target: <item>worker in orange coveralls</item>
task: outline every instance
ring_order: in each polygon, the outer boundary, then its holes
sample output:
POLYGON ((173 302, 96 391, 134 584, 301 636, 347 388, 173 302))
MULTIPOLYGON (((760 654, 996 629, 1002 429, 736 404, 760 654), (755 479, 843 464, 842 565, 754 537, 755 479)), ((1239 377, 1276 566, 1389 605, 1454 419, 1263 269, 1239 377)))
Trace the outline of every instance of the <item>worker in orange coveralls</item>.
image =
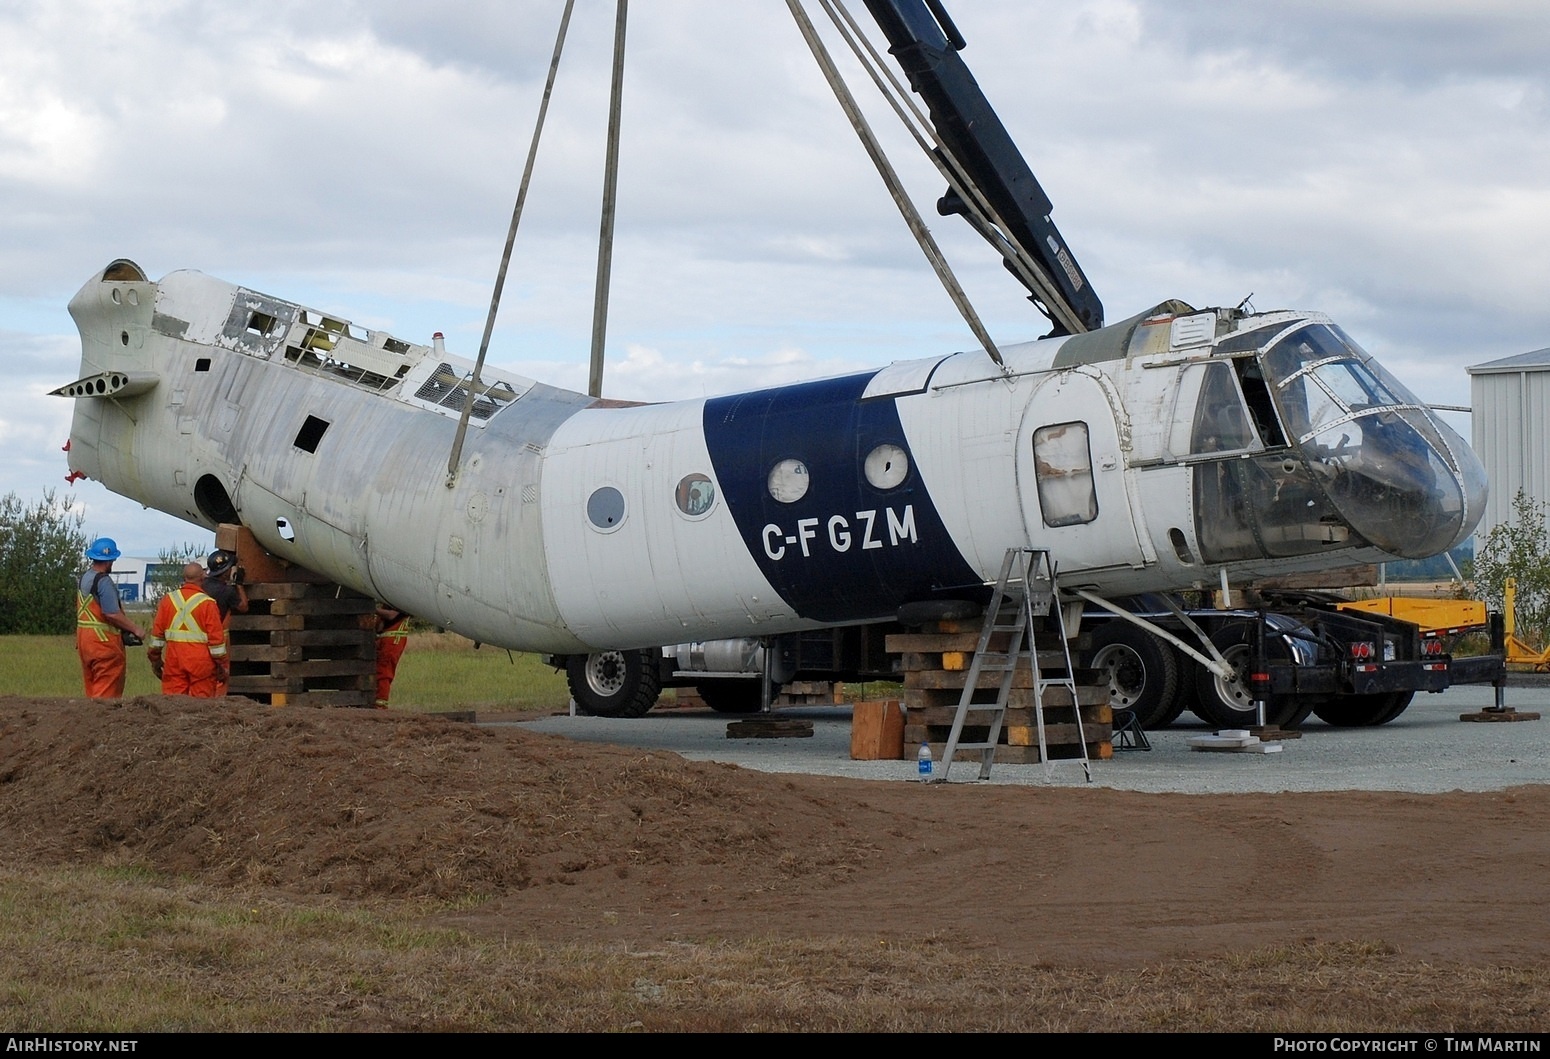
MULTIPOLYGON (((201 584, 202 590, 216 602, 229 643, 230 614, 235 613, 247 614, 250 604, 243 582, 244 574, 243 568, 235 565, 236 553, 219 549, 209 554, 206 564, 206 574, 201 584)), ((226 681, 221 681, 216 688, 215 697, 223 697, 227 694, 228 686, 226 681)))
POLYGON ((152 637, 148 652, 153 671, 161 679, 163 693, 184 694, 200 697, 215 697, 220 686, 225 684, 229 675, 225 634, 217 603, 202 590, 203 568, 198 562, 184 565, 184 584, 178 589, 167 593, 160 601, 152 628, 152 637))
POLYGON ((378 606, 376 610, 379 622, 376 644, 376 693, 375 706, 379 709, 387 709, 391 687, 399 661, 407 644, 409 614, 388 606, 378 606))
POLYGON ((126 634, 137 643, 144 638, 144 632, 123 613, 117 587, 110 575, 113 563, 121 554, 114 540, 104 537, 92 542, 84 554, 92 566, 82 574, 77 587, 77 649, 81 662, 86 695, 95 698, 117 698, 123 695, 126 679, 126 634))

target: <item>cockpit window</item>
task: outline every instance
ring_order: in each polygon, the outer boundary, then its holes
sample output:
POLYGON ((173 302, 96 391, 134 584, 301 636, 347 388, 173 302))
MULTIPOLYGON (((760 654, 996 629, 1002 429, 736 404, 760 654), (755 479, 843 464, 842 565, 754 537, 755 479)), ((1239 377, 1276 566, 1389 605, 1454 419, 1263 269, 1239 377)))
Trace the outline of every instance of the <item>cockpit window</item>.
MULTIPOLYGON (((1351 527, 1361 540, 1393 555, 1428 556, 1447 547, 1467 520, 1469 499, 1478 489, 1452 458, 1452 451, 1465 447, 1427 408, 1337 328, 1311 323, 1274 344, 1261 359, 1290 441, 1300 453, 1300 461, 1286 461, 1287 480, 1276 483, 1276 497, 1306 494, 1297 507, 1273 507, 1267 493, 1254 503, 1245 522, 1259 536, 1265 554, 1276 554, 1274 533, 1290 534, 1302 541, 1323 540, 1336 544, 1341 525, 1351 527)), ((1215 553, 1230 557, 1239 541, 1223 537, 1215 553)), ((1211 501, 1210 482, 1200 482, 1198 495, 1203 502, 1211 501)), ((1210 517, 1230 526, 1230 518, 1203 510, 1202 527, 1210 517)), ((1237 491, 1252 491, 1252 483, 1243 481, 1237 491)), ((1211 555, 1203 531, 1202 549, 1211 555)))
POLYGON ((1264 355, 1267 368, 1275 381, 1286 422, 1296 441, 1303 442, 1319 432, 1363 412, 1398 406, 1415 406, 1417 401, 1394 382, 1375 373, 1365 355, 1334 329, 1317 324, 1300 330, 1282 341, 1264 355))
POLYGON ((1359 356, 1358 352, 1343 342, 1334 329, 1321 325, 1311 325, 1295 332, 1279 342, 1263 355, 1267 370, 1276 382, 1283 385, 1308 366, 1326 360, 1337 358, 1351 358, 1359 356))
POLYGON ((1255 440, 1241 396, 1229 365, 1223 361, 1205 365, 1206 376, 1202 383, 1192 436, 1191 449, 1192 453, 1229 452, 1254 446, 1255 440))
POLYGON ((1217 355, 1255 351, 1288 326, 1288 322, 1283 320, 1272 324, 1233 334, 1218 342, 1214 351, 1217 355))

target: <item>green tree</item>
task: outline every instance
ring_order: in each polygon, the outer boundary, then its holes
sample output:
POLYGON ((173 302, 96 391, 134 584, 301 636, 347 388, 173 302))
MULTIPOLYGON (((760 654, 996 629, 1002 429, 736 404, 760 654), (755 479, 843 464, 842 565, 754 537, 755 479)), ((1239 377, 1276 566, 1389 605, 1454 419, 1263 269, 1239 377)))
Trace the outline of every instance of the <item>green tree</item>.
POLYGON ((68 634, 75 626, 75 581, 86 565, 84 554, 88 541, 83 529, 84 515, 72 498, 61 499, 51 489, 30 505, 12 492, 0 499, 0 634, 68 634))
POLYGON ((1513 518, 1494 527, 1476 550, 1473 572, 1478 590, 1492 608, 1502 609, 1503 603, 1507 578, 1516 578, 1515 618, 1519 637, 1542 639, 1550 621, 1550 525, 1547 521, 1550 506, 1535 500, 1520 488, 1513 500, 1513 518))

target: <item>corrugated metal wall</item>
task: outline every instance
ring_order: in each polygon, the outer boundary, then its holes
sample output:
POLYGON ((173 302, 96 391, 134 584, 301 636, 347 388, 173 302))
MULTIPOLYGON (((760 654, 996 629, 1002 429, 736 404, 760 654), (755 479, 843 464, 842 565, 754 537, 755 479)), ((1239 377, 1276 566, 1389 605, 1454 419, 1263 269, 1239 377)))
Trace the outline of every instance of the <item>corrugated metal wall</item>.
POLYGON ((1512 519, 1512 499, 1520 488, 1537 501, 1550 502, 1550 364, 1515 371, 1480 373, 1471 375, 1472 445, 1487 470, 1491 490, 1484 518, 1476 532, 1477 547, 1494 526, 1512 519))

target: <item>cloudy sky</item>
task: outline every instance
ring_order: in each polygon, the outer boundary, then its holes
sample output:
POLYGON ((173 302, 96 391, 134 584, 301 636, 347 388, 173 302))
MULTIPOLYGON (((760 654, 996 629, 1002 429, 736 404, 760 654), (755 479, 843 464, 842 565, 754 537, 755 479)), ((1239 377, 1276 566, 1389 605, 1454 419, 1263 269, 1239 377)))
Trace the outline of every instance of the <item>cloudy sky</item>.
MULTIPOLYGON (((963 54, 1056 205, 1054 216, 1115 321, 1164 300, 1325 310, 1427 400, 1467 404, 1467 365, 1550 346, 1550 8, 1538 0, 1291 0, 1237 4, 1184 0, 948 0, 969 47, 963 54)), ((455 352, 474 354, 563 2, 305 2, 0 0, 0 358, 9 380, 0 408, 0 490, 32 498, 63 481, 70 406, 46 392, 77 377, 78 345, 65 302, 93 273, 115 257, 133 258, 153 277, 191 267, 421 342, 440 329, 455 352)), ((913 243, 779 0, 651 0, 632 5, 606 395, 651 400, 714 394, 968 348, 973 341, 913 243)), ((607 0, 579 0, 492 353, 493 363, 559 385, 585 389, 613 14, 607 0)), ((1033 338, 1046 328, 983 244, 958 219, 929 219, 998 342, 1033 338)), ((88 532, 112 534, 134 555, 208 535, 82 482, 69 491, 86 510, 88 532)), ((941 183, 874 108, 897 163, 927 210, 941 183)))

